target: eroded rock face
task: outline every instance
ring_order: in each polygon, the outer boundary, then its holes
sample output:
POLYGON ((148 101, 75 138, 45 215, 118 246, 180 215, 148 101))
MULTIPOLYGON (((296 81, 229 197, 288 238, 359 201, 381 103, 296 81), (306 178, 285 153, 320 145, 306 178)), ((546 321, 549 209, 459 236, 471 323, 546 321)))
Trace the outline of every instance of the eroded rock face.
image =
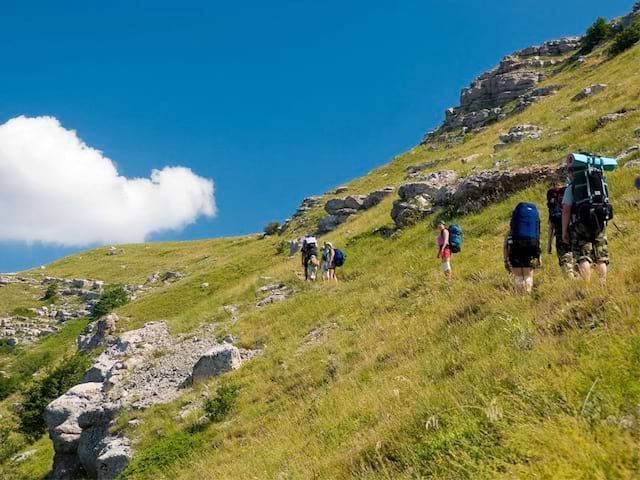
POLYGON ((627 112, 621 111, 622 112, 617 112, 605 115, 598 118, 597 123, 599 128, 604 127, 609 124, 620 120, 626 116, 627 112))
POLYGON ((543 132, 541 128, 535 125, 526 124, 522 125, 518 125, 513 127, 506 133, 501 134, 500 137, 501 142, 493 147, 497 150, 504 148, 512 144, 521 142, 525 140, 537 139, 541 138, 543 132))
POLYGON ((508 170, 490 170, 473 174, 461 180, 453 175, 440 175, 440 183, 429 184, 425 183, 411 183, 403 185, 399 190, 400 199, 394 203, 391 213, 392 218, 398 229, 413 225, 429 216, 435 212, 436 207, 454 207, 458 213, 462 214, 478 210, 491 203, 499 201, 516 192, 539 182, 555 181, 561 178, 563 171, 563 167, 539 166, 508 170))
MULTIPOLYGON (((193 368, 207 352, 221 345, 208 330, 177 338, 171 336, 164 322, 151 322, 139 329, 127 332, 117 337, 104 336, 105 351, 97 358, 80 383, 47 406, 45 419, 55 451, 52 479, 86 477, 110 479, 115 478, 126 466, 134 453, 128 439, 111 434, 110 427, 118 412, 124 409, 143 409, 155 404, 166 403, 176 398, 187 384, 193 373, 193 368)), ((255 355, 253 351, 238 349, 225 342, 223 350, 235 349, 240 357, 234 356, 233 368, 255 355)), ((96 337, 89 336, 88 344, 96 337)))
POLYGON ((491 203, 497 202, 516 192, 527 188, 532 185, 541 182, 557 181, 562 177, 563 167, 543 166, 534 166, 510 170, 494 170, 481 172, 471 175, 463 180, 457 187, 450 200, 450 204, 456 208, 457 212, 462 214, 479 210, 491 203))
POLYGON ((119 319, 116 314, 111 314, 103 318, 93 322, 88 325, 80 336, 76 340, 77 348, 80 353, 85 353, 92 349, 96 348, 105 344, 107 337, 115 332, 117 323, 119 319))

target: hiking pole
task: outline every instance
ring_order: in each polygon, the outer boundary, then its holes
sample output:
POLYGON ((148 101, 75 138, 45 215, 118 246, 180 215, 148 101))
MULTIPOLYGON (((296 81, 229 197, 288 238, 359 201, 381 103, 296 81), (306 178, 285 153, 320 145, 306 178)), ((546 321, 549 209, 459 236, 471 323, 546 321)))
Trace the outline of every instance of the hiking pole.
POLYGON ((622 236, 623 235, 626 233, 624 231, 620 229, 614 221, 611 221, 611 222, 622 236))

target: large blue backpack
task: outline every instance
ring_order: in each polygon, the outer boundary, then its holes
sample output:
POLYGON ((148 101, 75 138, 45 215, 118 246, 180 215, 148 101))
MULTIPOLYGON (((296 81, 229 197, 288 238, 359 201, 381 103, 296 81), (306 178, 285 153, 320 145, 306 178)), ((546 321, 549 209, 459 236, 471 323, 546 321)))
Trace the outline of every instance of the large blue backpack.
POLYGON ((334 266, 339 267, 343 266, 346 259, 346 255, 339 249, 335 249, 334 256, 334 266))
POLYGON ((462 250, 463 236, 462 228, 458 224, 453 224, 448 227, 449 235, 449 245, 451 253, 458 253, 462 250))
POLYGON ((517 205, 512 215, 511 222, 511 233, 514 247, 520 250, 525 250, 532 253, 533 256, 538 256, 540 253, 540 218, 538 210, 535 204, 527 203, 524 202, 517 205))

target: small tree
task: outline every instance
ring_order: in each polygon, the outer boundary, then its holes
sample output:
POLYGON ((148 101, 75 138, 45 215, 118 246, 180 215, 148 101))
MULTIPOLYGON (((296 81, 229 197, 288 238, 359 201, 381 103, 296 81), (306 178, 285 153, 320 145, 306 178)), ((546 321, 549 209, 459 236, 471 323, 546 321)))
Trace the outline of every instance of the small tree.
POLYGON ((599 17, 588 29, 582 40, 581 54, 589 54, 594 48, 611 37, 613 31, 611 26, 604 17, 599 17))
POLYGON ((46 289, 44 296, 44 300, 50 303, 55 303, 58 299, 58 287, 57 283, 53 282, 49 283, 46 289))
POLYGON ((43 417, 46 407, 49 403, 63 394, 73 386, 77 384, 90 364, 89 358, 83 355, 77 354, 71 357, 62 359, 60 365, 43 378, 35 382, 29 389, 25 391, 22 408, 19 414, 20 431, 33 440, 37 439, 45 430, 46 425, 43 417))
POLYGON ((93 309, 92 318, 94 319, 98 319, 114 310, 114 309, 126 304, 129 300, 127 293, 121 285, 113 285, 106 288, 105 291, 93 309))
POLYGON ((280 224, 277 222, 270 222, 265 226, 264 230, 264 234, 268 236, 271 236, 279 233, 280 228, 280 224))
POLYGON ((617 55, 630 48, 640 41, 640 18, 637 18, 632 24, 617 35, 614 40, 611 50, 611 55, 617 55))

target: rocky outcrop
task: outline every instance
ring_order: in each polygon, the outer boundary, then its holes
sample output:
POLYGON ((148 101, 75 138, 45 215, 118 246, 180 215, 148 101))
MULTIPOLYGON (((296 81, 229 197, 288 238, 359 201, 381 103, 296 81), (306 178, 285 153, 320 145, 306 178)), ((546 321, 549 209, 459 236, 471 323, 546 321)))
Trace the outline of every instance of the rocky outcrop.
POLYGON ((541 182, 558 181, 562 176, 563 168, 552 166, 534 166, 509 170, 493 170, 481 172, 471 175, 462 180, 450 197, 448 204, 454 207, 457 213, 462 214, 477 211, 492 203, 498 202, 519 191, 541 182))
POLYGON ((322 197, 316 196, 312 196, 304 199, 300 206, 297 209, 292 218, 297 218, 314 209, 320 206, 322 201, 322 197))
POLYGON ((434 179, 432 183, 406 183, 399 189, 400 199, 394 203, 391 213, 392 218, 397 228, 402 228, 412 225, 426 218, 435 212, 438 207, 446 207, 453 208, 459 215, 479 210, 492 203, 502 200, 512 194, 539 182, 556 181, 562 177, 563 167, 541 166, 534 166, 517 169, 507 170, 492 170, 475 173, 459 181, 455 175, 439 173, 434 179))
POLYGON ((318 224, 318 234, 324 234, 332 231, 347 220, 351 216, 375 206, 395 190, 393 187, 385 187, 384 189, 375 191, 365 195, 352 195, 342 199, 338 198, 329 200, 325 205, 325 210, 328 215, 320 220, 318 224))
POLYGON ((461 91, 459 106, 450 108, 445 111, 445 121, 440 127, 423 138, 423 143, 437 142, 451 144, 446 133, 459 130, 463 133, 480 129, 490 124, 505 118, 510 114, 522 111, 543 98, 556 93, 561 88, 560 84, 538 87, 540 82, 546 79, 548 68, 561 64, 563 56, 579 48, 581 39, 577 37, 569 37, 520 50, 505 57, 498 66, 476 78, 469 86, 461 91))
POLYGON ((444 158, 442 159, 438 159, 425 162, 419 164, 413 165, 408 166, 405 170, 406 174, 405 178, 409 180, 410 179, 417 179, 425 175, 425 172, 434 168, 440 164, 449 160, 444 158))
MULTIPOLYGON (((238 349, 229 344, 219 344, 208 329, 183 337, 174 338, 170 335, 165 322, 152 322, 139 329, 124 333, 118 337, 105 337, 106 348, 83 377, 82 382, 48 405, 45 414, 45 420, 56 452, 51 479, 86 477, 113 479, 125 468, 133 453, 130 443, 126 438, 112 434, 109 429, 118 412, 124 409, 143 409, 152 405, 171 401, 180 394, 180 389, 189 385, 196 365, 206 363, 202 358, 210 358, 212 350, 218 348, 222 351, 234 350, 232 370, 260 352, 238 349)), ((221 368, 209 371, 212 375, 229 371, 221 368)), ((86 344, 78 339, 79 344, 86 344)), ((88 337, 90 342, 94 337, 88 337)))
POLYGON ((583 100, 603 91, 607 88, 607 84, 596 84, 585 88, 578 93, 578 94, 573 97, 573 101, 579 101, 583 100))
POLYGON ((109 336, 115 333, 118 320, 118 316, 115 314, 111 314, 89 324, 81 334, 77 337, 76 342, 79 353, 85 353, 92 349, 105 345, 109 336))
POLYGON ((403 228, 414 224, 427 216, 432 214, 434 210, 433 206, 437 203, 443 203, 449 194, 449 188, 457 182, 459 176, 453 171, 447 170, 445 171, 433 172, 422 181, 403 184, 398 191, 400 199, 393 204, 391 216, 397 228, 403 228))

